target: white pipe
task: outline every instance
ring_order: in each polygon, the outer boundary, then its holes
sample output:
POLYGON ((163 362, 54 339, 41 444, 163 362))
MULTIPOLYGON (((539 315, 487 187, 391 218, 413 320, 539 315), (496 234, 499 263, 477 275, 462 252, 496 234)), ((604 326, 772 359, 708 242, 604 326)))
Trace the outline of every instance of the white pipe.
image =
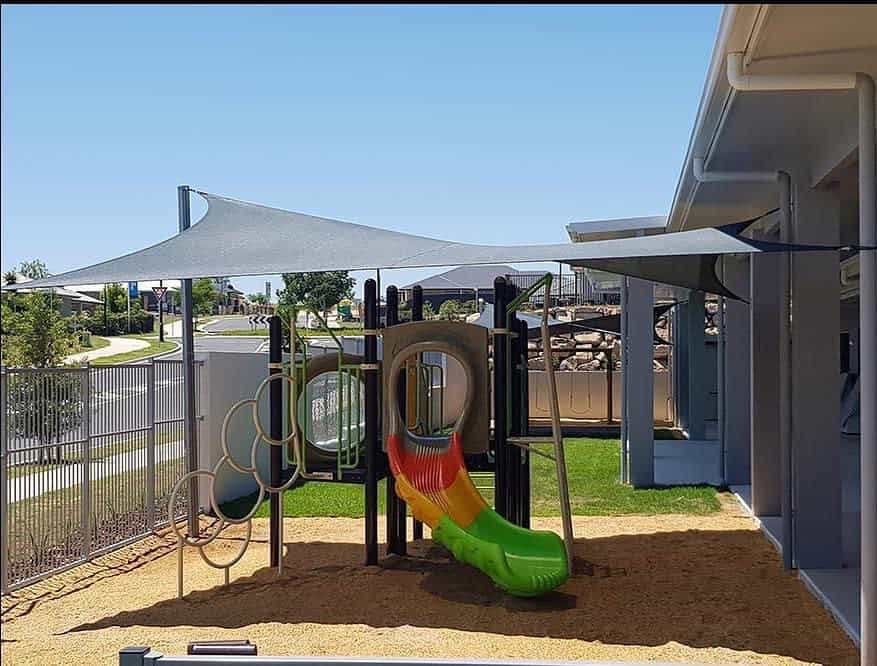
POLYGON ((743 73, 743 60, 745 55, 741 52, 727 54, 727 77, 730 84, 735 90, 750 91, 794 91, 817 90, 850 90, 856 88, 856 74, 759 74, 751 75, 743 73))
MULTIPOLYGON (((861 664, 877 664, 877 348, 877 250, 860 250, 860 310, 861 398, 861 585, 860 590, 861 664)), ((857 90, 858 99, 859 197, 859 244, 868 247, 877 245, 877 150, 874 143, 877 132, 877 112, 875 108, 875 84, 873 78, 864 73, 844 74, 814 74, 748 75, 743 73, 743 53, 729 53, 727 59, 728 80, 733 88, 744 91, 813 90, 857 90)))
MULTIPOLYGON (((792 482, 793 460, 791 432, 791 352, 790 315, 791 281, 790 258, 787 252, 782 263, 781 282, 782 295, 778 335, 780 342, 780 437, 782 485, 782 552, 785 569, 794 567, 794 535, 792 482)), ((780 189, 779 197, 781 240, 787 243, 792 242, 791 214, 791 178, 785 171, 753 172, 706 172, 704 168, 704 158, 693 158, 693 172, 697 182, 770 182, 779 183, 780 189)), ((724 477, 724 423, 723 404, 720 404, 719 445, 722 452, 722 473, 724 477)), ((724 401, 723 371, 719 388, 719 400, 724 401)), ((723 370, 720 357, 719 371, 723 370)))
POLYGON ((757 182, 776 183, 778 179, 778 171, 772 171, 760 172, 754 171, 743 172, 729 171, 720 172, 716 171, 707 172, 705 169, 705 158, 701 157, 693 157, 693 173, 695 178, 699 183, 714 182, 757 182))
MULTIPOLYGON (((860 362, 861 446, 860 453, 861 475, 861 587, 860 595, 861 639, 861 659, 863 664, 877 664, 877 250, 862 250, 860 254, 860 362)), ((859 108, 859 243, 863 246, 877 246, 877 180, 875 133, 877 122, 875 106, 875 83, 871 77, 858 74, 856 80, 859 108)))

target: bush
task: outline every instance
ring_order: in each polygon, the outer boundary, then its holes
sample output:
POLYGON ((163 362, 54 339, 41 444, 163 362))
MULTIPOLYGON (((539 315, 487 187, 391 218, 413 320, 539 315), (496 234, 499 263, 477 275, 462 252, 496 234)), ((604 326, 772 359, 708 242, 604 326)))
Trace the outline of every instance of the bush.
MULTIPOLYGON (((72 324, 93 334, 115 336, 128 334, 128 319, 127 312, 109 312, 107 315, 106 328, 103 313, 99 311, 91 315, 84 314, 76 317, 72 324)), ((154 323, 155 319, 153 315, 141 309, 132 309, 131 316, 131 328, 130 333, 151 333, 154 329, 154 323)))

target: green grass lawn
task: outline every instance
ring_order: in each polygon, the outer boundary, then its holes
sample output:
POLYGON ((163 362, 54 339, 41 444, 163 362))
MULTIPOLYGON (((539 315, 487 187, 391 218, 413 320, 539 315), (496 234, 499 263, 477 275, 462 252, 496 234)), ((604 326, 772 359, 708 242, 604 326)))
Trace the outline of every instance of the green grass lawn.
POLYGON ((163 342, 159 342, 157 334, 148 336, 144 335, 136 335, 122 336, 142 340, 148 343, 148 347, 129 352, 98 358, 90 363, 94 366, 113 365, 117 364, 128 363, 175 350, 178 345, 174 342, 167 340, 163 342))
MULTIPOLYGON (((619 483, 619 441, 612 439, 568 438, 565 446, 572 510, 575 515, 611 515, 684 513, 701 515, 718 511, 720 506, 715 489, 703 486, 637 490, 619 483)), ((360 517, 364 515, 363 486, 314 482, 307 482, 283 494, 284 515, 291 517, 323 516, 360 517)), ((533 516, 556 516, 560 513, 554 462, 534 454, 531 458, 531 492, 532 512, 533 516)), ((230 516, 241 516, 252 508, 255 495, 228 503, 224 509, 230 516)), ((386 494, 385 481, 381 481, 379 491, 380 511, 384 511, 386 494)), ((476 486, 491 485, 491 479, 482 474, 477 474, 476 486)), ((267 500, 255 515, 264 517, 268 515, 267 500)), ((487 499, 492 499, 492 493, 483 492, 487 499)))

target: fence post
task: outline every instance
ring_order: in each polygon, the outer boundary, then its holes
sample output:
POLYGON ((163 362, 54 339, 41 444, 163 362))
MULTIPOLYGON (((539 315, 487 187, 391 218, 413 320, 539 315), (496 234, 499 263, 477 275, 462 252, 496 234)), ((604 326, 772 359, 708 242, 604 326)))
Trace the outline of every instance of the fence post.
POLYGON ((151 359, 147 366, 147 419, 149 426, 147 437, 146 486, 147 484, 146 509, 147 528, 151 531, 155 528, 155 466, 156 424, 155 395, 155 360, 151 359))
POLYGON ((0 530, 0 588, 2 588, 2 594, 7 594, 9 590, 8 565, 9 552, 8 535, 9 514, 8 509, 8 481, 7 476, 8 456, 7 452, 8 444, 8 426, 7 389, 7 374, 5 366, 0 366, 0 409, 3 416, 0 437, 0 485, 0 510, 2 526, 0 530))
POLYGON ((82 539, 82 556, 84 560, 90 555, 92 544, 92 516, 91 505, 90 468, 92 455, 91 424, 92 407, 91 402, 91 370, 90 365, 86 363, 83 370, 84 380, 81 390, 83 408, 82 431, 83 437, 81 511, 82 539))

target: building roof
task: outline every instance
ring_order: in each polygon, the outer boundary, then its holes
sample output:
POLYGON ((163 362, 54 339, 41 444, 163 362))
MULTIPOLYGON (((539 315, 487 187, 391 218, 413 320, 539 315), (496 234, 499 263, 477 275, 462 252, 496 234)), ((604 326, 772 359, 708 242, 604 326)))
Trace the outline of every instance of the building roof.
POLYGON ((424 290, 475 289, 484 290, 493 289, 495 278, 519 272, 510 266, 504 265, 473 265, 471 266, 461 266, 407 285, 402 289, 410 289, 419 284, 424 290))
MULTIPOLYGON (((27 293, 31 291, 52 291, 55 295, 68 298, 74 301, 86 303, 102 304, 103 301, 86 295, 72 289, 59 287, 54 287, 50 288, 42 288, 32 289, 26 288, 16 289, 21 293, 27 293)), ((16 277, 14 285, 19 285, 28 283, 33 281, 33 279, 18 272, 14 272, 16 277)), ((3 281, 3 287, 9 286, 4 276, 3 281)))
POLYGON ((589 241, 631 237, 661 233, 665 230, 667 220, 666 216, 648 216, 644 217, 621 218, 606 220, 596 220, 577 222, 573 222, 567 225, 567 232, 571 241, 576 242, 585 242, 589 241))

